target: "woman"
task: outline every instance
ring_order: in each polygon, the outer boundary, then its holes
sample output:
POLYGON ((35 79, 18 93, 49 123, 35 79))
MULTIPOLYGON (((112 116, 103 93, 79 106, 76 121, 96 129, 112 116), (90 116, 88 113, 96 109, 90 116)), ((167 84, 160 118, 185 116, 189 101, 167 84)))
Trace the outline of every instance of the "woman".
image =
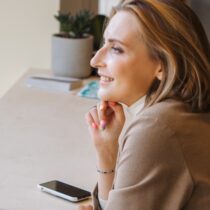
POLYGON ((175 0, 125 0, 118 6, 105 31, 104 36, 105 43, 91 60, 91 65, 97 69, 100 76, 100 84, 99 95, 101 99, 101 103, 91 109, 87 114, 86 119, 88 123, 91 137, 95 146, 97 163, 98 183, 94 191, 94 207, 88 206, 83 206, 78 209, 86 210, 90 209, 121 210, 205 210, 210 209, 210 94, 210 47, 204 31, 198 19, 188 6, 181 1, 175 0))

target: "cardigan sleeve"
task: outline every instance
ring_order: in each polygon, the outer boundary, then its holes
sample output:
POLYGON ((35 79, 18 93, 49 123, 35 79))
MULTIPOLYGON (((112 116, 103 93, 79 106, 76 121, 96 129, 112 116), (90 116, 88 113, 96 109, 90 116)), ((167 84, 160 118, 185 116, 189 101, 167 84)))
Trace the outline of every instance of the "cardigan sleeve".
MULTIPOLYGON (((192 194, 193 188, 193 181, 185 162, 184 157, 177 141, 175 133, 167 126, 158 120, 150 117, 141 117, 141 119, 135 121, 130 127, 125 135, 125 138, 120 143, 120 154, 117 166, 113 189, 110 191, 108 201, 105 210, 124 210, 128 209, 137 210, 177 210, 182 209, 185 204, 192 194)), ((100 210, 100 207, 96 205, 95 209, 100 210)))

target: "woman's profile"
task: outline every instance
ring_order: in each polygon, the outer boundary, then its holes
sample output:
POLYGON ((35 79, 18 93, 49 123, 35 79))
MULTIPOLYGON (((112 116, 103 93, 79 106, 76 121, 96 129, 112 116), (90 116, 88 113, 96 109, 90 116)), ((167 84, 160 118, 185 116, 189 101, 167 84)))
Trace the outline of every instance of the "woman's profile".
POLYGON ((78 209, 85 210, 94 209, 117 210, 210 210, 210 49, 208 40, 198 18, 190 8, 180 0, 124 0, 116 7, 104 33, 104 44, 91 60, 91 65, 97 69, 100 77, 100 87, 98 92, 101 102, 89 110, 86 116, 91 138, 95 148, 98 179, 93 195, 94 206, 82 206, 78 209))

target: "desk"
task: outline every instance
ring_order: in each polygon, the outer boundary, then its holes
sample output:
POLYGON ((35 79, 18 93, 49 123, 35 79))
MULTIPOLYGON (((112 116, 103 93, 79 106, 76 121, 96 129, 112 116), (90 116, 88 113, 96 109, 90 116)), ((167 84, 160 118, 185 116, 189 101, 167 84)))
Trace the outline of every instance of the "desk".
POLYGON ((91 143, 84 117, 88 109, 98 102, 96 100, 80 98, 73 93, 51 92, 35 88, 27 88, 25 84, 25 79, 30 75, 34 73, 39 73, 44 71, 32 70, 24 75, 9 91, 0 101, 0 209, 7 210, 70 210, 75 209, 76 205, 64 200, 42 192, 38 188, 36 184, 55 179, 92 191, 96 181, 95 164, 93 147, 91 143))

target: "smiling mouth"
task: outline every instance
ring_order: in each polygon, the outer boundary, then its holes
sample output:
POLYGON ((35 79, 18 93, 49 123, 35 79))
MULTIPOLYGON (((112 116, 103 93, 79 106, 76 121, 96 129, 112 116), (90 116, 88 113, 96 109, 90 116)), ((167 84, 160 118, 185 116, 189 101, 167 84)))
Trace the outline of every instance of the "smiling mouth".
POLYGON ((106 82, 110 82, 114 81, 114 79, 110 77, 106 76, 100 76, 100 81, 106 82))

